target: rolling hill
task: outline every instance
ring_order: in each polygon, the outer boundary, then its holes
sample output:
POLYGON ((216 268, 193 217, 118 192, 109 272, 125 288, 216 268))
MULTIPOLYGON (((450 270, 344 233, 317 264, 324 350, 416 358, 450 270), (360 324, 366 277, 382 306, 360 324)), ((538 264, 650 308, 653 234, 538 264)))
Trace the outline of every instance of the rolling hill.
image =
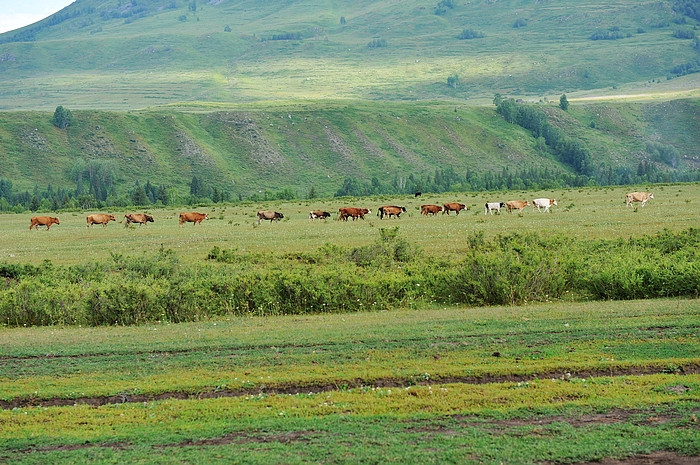
MULTIPOLYGON (((53 110, 58 104, 75 108, 132 109, 185 101, 236 102, 343 99, 396 100, 452 99, 489 104, 495 93, 538 100, 585 90, 619 87, 630 83, 639 86, 692 70, 700 56, 694 37, 699 18, 692 18, 693 8, 682 9, 686 1, 478 0, 473 1, 433 0, 372 1, 290 0, 272 2, 253 0, 80 0, 39 23, 0 35, 0 110, 29 109, 53 110)), ((698 80, 693 80, 685 91, 697 94, 698 80)))
POLYGON ((616 183, 696 179, 700 154, 700 81, 696 2, 617 0, 613 2, 561 0, 390 1, 128 0, 78 0, 62 11, 34 25, 0 35, 0 180, 12 183, 14 191, 64 189, 72 195, 88 190, 87 184, 101 182, 99 197, 122 197, 147 182, 187 195, 195 180, 232 198, 406 192, 414 188, 467 190, 582 183, 616 183), (505 121, 492 104, 496 94, 536 104, 551 123, 589 151, 593 170, 582 177, 535 134, 505 121), (74 124, 62 130, 51 125, 52 112, 59 104, 74 111, 74 124), (572 104, 567 112, 558 108, 559 97, 565 93, 572 104))

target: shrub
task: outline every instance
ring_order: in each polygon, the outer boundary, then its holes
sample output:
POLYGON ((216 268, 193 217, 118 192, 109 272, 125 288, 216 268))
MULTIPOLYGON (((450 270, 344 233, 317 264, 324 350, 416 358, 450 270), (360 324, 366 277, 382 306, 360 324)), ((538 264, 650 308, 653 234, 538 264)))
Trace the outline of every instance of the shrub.
POLYGON ((385 39, 381 38, 374 38, 367 44, 368 48, 378 48, 385 47, 387 46, 387 42, 385 39))
POLYGON ((458 35, 458 39, 465 40, 480 38, 481 38, 485 37, 484 33, 470 29, 463 29, 461 33, 458 35))

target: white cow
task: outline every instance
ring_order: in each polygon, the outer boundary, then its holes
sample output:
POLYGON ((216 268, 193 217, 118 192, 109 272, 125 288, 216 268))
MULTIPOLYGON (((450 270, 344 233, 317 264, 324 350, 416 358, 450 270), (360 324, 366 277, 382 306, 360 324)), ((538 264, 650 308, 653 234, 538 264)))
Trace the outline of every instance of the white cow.
POLYGON ((506 206, 504 202, 489 202, 485 204, 485 214, 490 213, 492 216, 494 210, 498 212, 500 215, 500 209, 505 207, 506 206))
POLYGON ((642 192, 634 192, 626 194, 626 207, 628 207, 634 202, 641 202, 641 206, 644 207, 646 202, 650 199, 653 199, 654 197, 652 193, 642 192))
POLYGON ((541 211, 540 208, 544 208, 544 212, 548 212, 551 205, 552 206, 556 206, 558 202, 554 199, 543 198, 533 199, 533 209, 536 207, 538 211, 541 211))

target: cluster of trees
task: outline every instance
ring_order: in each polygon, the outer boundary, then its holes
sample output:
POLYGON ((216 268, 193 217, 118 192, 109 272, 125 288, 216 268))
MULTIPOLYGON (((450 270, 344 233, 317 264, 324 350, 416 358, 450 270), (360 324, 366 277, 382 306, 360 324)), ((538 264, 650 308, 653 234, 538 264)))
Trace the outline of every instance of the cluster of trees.
POLYGON ((446 14, 448 9, 453 9, 454 7, 454 1, 452 0, 440 0, 434 9, 434 14, 441 16, 446 14))
POLYGON ((474 29, 468 29, 464 28, 458 36, 458 39, 463 40, 467 40, 471 39, 482 38, 486 36, 483 32, 472 30, 474 29))
POLYGON ((374 38, 367 44, 368 48, 377 48, 386 47, 387 43, 386 39, 380 38, 374 38))
MULTIPOLYGON (((190 192, 188 196, 181 196, 177 189, 169 186, 152 184, 149 179, 142 185, 137 179, 131 189, 120 194, 116 193, 116 166, 109 162, 78 160, 71 170, 71 177, 75 183, 75 189, 55 188, 50 184, 43 190, 36 185, 31 193, 27 190, 20 192, 14 190, 12 181, 0 177, 0 212, 47 211, 55 211, 65 209, 89 209, 107 207, 148 206, 165 206, 170 205, 226 202, 231 200, 230 192, 215 186, 206 185, 200 177, 194 176, 190 185, 190 192)), ((292 199, 296 197, 288 190, 284 195, 284 199, 292 199)))
POLYGON ((697 21, 700 21, 700 3, 696 0, 674 0, 673 5, 673 10, 676 12, 684 15, 694 19, 697 21))
POLYGON ((269 40, 303 40, 303 34, 299 32, 294 32, 296 33, 288 33, 274 34, 271 36, 269 40))
MULTIPOLYGON (((561 162, 571 167, 576 174, 589 176, 593 170, 588 149, 579 141, 567 137, 563 131, 553 126, 548 122, 546 114, 539 108, 531 105, 519 104, 512 99, 505 99, 498 95, 493 99, 497 107, 497 112, 503 116, 507 121, 518 125, 531 131, 533 137, 538 138, 542 137, 545 143, 561 162)), ((562 99, 560 103, 564 107, 566 100, 562 99)))
POLYGON ((631 37, 632 33, 625 33, 620 31, 619 27, 613 27, 608 30, 602 31, 597 31, 592 34, 589 38, 591 40, 616 40, 631 37))

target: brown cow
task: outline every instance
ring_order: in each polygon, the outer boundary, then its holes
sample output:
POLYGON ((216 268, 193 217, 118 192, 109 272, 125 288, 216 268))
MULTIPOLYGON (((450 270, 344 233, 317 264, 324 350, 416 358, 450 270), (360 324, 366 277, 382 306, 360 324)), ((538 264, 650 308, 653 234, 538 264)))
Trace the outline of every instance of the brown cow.
POLYGON ((182 212, 179 216, 179 225, 181 226, 187 222, 191 222, 195 225, 202 222, 204 220, 209 220, 208 214, 199 213, 197 212, 182 212))
POLYGON ((331 213, 326 211, 311 211, 309 214, 309 220, 313 220, 317 218, 324 219, 329 218, 331 217, 331 213))
POLYGON ((371 213, 371 210, 365 208, 347 207, 341 207, 339 210, 339 215, 338 220, 342 220, 347 221, 347 218, 351 216, 354 222, 358 217, 364 220, 364 216, 371 213))
POLYGON ((517 209, 521 212, 522 212, 524 208, 530 205, 528 201, 519 201, 513 200, 515 201, 509 201, 505 203, 507 212, 510 213, 515 209, 517 209))
POLYGON ((115 215, 109 214, 93 214, 95 215, 90 215, 86 217, 87 222, 86 227, 90 227, 94 224, 102 224, 105 228, 110 221, 116 221, 115 215))
POLYGON ((654 198, 653 193, 641 192, 634 192, 626 194, 626 207, 628 207, 634 202, 641 202, 641 206, 644 207, 647 201, 654 198))
POLYGON ((443 210, 443 207, 438 205, 427 204, 421 206, 421 214, 427 216, 430 214, 435 215, 439 212, 443 210))
POLYGON ((153 216, 146 214, 141 214, 136 213, 136 214, 125 214, 126 223, 125 227, 130 225, 132 223, 137 223, 141 225, 146 224, 146 226, 148 222, 154 222, 153 216))
POLYGON ((406 212, 406 208, 402 206, 383 206, 379 207, 377 215, 382 219, 385 215, 389 217, 394 216, 399 219, 402 212, 406 212))
POLYGON ((52 224, 60 224, 59 219, 54 217, 44 216, 39 216, 31 218, 31 223, 29 229, 35 228, 37 231, 39 225, 46 226, 48 231, 52 224))
POLYGON ((258 211, 257 214, 258 220, 258 224, 260 224, 262 220, 268 220, 272 223, 274 221, 278 221, 284 218, 283 214, 275 211, 258 211))
POLYGON ((466 206, 464 204, 453 202, 455 203, 447 203, 443 204, 443 215, 446 214, 450 215, 449 214, 450 211, 455 211, 457 215, 458 215, 461 210, 466 210, 466 206))

